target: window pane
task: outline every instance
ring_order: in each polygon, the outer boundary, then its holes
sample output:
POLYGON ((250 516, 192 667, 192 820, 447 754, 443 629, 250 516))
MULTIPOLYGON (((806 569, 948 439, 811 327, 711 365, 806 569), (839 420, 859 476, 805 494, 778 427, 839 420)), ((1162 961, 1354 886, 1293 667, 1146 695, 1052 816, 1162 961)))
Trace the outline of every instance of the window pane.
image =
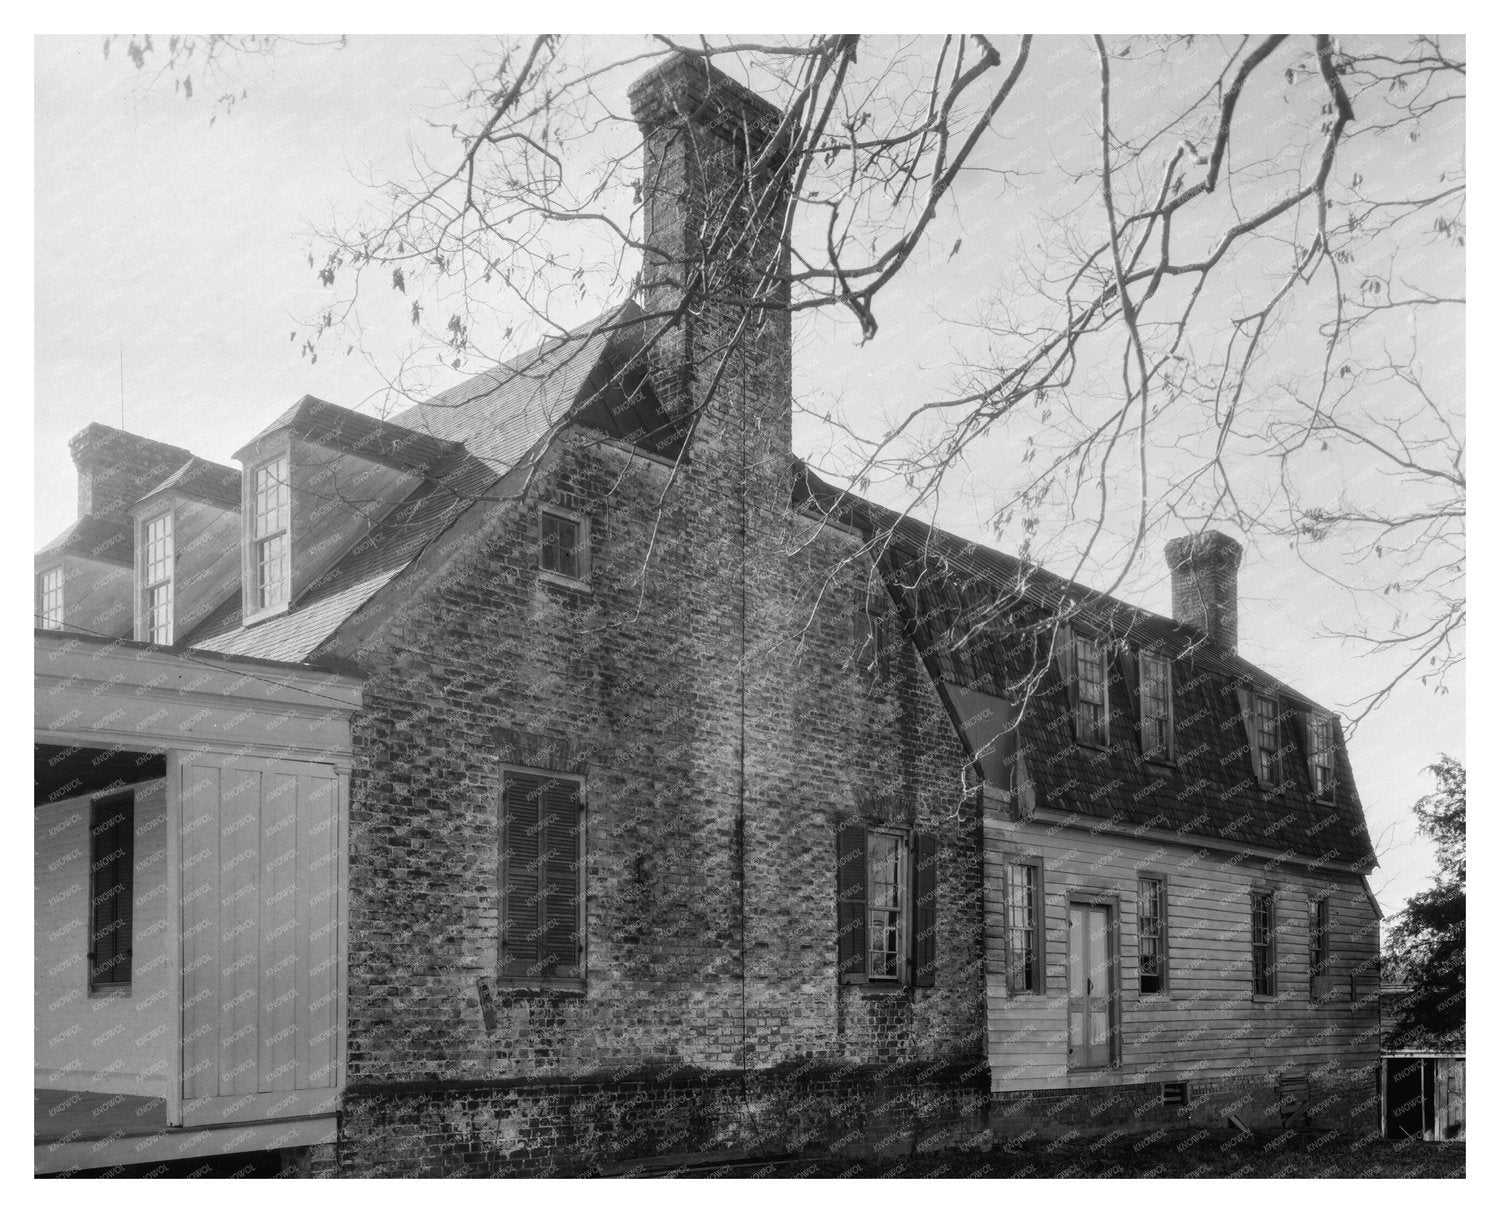
POLYGON ((1267 893, 1253 893, 1252 898, 1252 967, 1253 993, 1269 996, 1274 993, 1274 961, 1273 950, 1274 928, 1274 906, 1272 896, 1267 893))
POLYGON ((873 978, 900 978, 903 952, 904 906, 902 872, 905 841, 898 835, 871 830, 867 833, 868 975, 873 978))
POLYGON ((1139 984, 1140 993, 1159 993, 1162 988, 1164 941, 1163 885, 1159 879, 1145 878, 1140 881, 1138 898, 1139 984))
POLYGON ((1107 740, 1106 713, 1106 689, 1105 670, 1102 652, 1094 641, 1079 638, 1076 643, 1076 665, 1078 712, 1078 735, 1080 740, 1094 744, 1104 744, 1107 740))
POLYGON ((61 566, 44 571, 39 577, 39 608, 40 626, 45 629, 61 629, 63 625, 63 572, 61 566))
POLYGON ((170 583, 150 587, 146 593, 146 637, 151 643, 169 646, 172 642, 173 611, 172 606, 172 591, 170 583))
POLYGON ((1010 864, 1008 875, 1008 956, 1011 990, 1027 992, 1040 990, 1039 951, 1039 904, 1036 866, 1029 864, 1010 864))
POLYGON ((1277 782, 1279 778, 1278 757, 1278 747, 1277 706, 1275 701, 1258 695, 1256 699, 1257 774, 1261 780, 1271 783, 1277 782))
POLYGON ((253 534, 257 537, 269 536, 288 527, 290 496, 287 459, 283 457, 255 470, 253 482, 253 534))
POLYGON ((284 532, 257 543, 257 606, 264 607, 279 605, 287 600, 288 577, 286 536, 284 532))
POLYGON ((579 524, 574 520, 543 511, 541 522, 542 550, 542 569, 577 579, 580 575, 578 551, 579 524))
POLYGON ((1158 657, 1143 654, 1140 660, 1141 682, 1140 694, 1142 739, 1143 751, 1146 757, 1165 758, 1169 756, 1170 698, 1170 664, 1158 657))

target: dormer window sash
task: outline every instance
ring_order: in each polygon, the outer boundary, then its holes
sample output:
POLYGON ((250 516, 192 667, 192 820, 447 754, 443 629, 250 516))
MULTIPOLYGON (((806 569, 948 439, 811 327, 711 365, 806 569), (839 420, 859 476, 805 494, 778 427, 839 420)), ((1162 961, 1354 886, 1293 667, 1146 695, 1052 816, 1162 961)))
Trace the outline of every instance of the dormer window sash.
POLYGON ((1108 715, 1108 692, 1105 661, 1101 646, 1094 639, 1078 636, 1076 642, 1077 714, 1077 739, 1087 744, 1103 746, 1109 744, 1108 715))
POLYGON ((1332 717, 1325 713, 1315 711, 1308 714, 1307 723, 1309 773, 1313 795, 1317 800, 1330 801, 1335 798, 1334 738, 1332 717))
POLYGON ((1148 760, 1171 762, 1174 755, 1172 688, 1172 671, 1170 662, 1163 654, 1141 651, 1139 658, 1139 680, 1141 741, 1143 756, 1148 760))
POLYGON ((63 587, 64 581, 63 568, 60 564, 42 571, 37 577, 37 593, 38 599, 37 614, 40 627, 47 630, 62 630, 64 625, 63 587))
POLYGON ((173 575, 174 553, 173 516, 170 510, 144 523, 143 529, 142 576, 142 607, 144 615, 144 639, 154 644, 171 645, 173 638, 173 575))
POLYGON ((1256 775, 1262 786, 1272 786, 1280 782, 1280 742, 1278 722, 1279 711, 1277 702, 1274 698, 1257 692, 1254 696, 1254 735, 1252 741, 1256 775))
POLYGON ((253 610, 262 611, 285 605, 289 601, 290 581, 289 525, 290 521, 290 485, 287 457, 283 455, 255 469, 252 474, 251 499, 252 570, 254 590, 251 605, 253 610))

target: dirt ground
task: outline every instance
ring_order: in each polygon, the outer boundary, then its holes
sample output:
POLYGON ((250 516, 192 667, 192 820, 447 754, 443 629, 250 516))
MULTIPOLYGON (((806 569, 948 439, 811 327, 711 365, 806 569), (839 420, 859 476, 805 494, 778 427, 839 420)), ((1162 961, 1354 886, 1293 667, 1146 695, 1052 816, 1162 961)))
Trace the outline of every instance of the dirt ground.
POLYGON ((1020 1148, 926 1154, 911 1159, 865 1160, 820 1159, 726 1166, 683 1172, 681 1177, 846 1178, 1280 1178, 1464 1178, 1466 1143, 1371 1140, 1343 1134, 1298 1132, 1238 1136, 1205 1130, 1192 1135, 1134 1134, 1084 1141, 1031 1142, 1020 1148))

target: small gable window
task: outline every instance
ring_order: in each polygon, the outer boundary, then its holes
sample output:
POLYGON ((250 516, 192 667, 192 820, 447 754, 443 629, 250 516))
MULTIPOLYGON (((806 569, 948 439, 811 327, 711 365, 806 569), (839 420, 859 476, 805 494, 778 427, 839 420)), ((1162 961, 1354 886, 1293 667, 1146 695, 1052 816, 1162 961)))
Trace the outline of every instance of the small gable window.
POLYGON ((153 644, 171 645, 173 630, 173 516, 169 512, 147 521, 143 529, 143 582, 144 638, 153 644))
POLYGON ((836 880, 839 981, 874 985, 932 987, 935 982, 936 897, 936 840, 928 835, 893 826, 878 826, 849 821, 838 826, 836 880))
POLYGON ((543 573, 571 582, 584 582, 587 578, 587 567, 585 543, 586 523, 582 516, 554 507, 546 507, 541 511, 540 524, 541 551, 540 566, 543 573))
POLYGON ((1105 660, 1100 645, 1091 638, 1076 637, 1077 718, 1077 739, 1084 743, 1103 746, 1109 742, 1108 717, 1108 691, 1105 660))
POLYGON ((1173 736, 1171 663, 1159 654, 1142 652, 1139 659, 1141 740, 1143 755, 1146 759, 1164 762, 1171 761, 1174 747, 1173 736))
POLYGON ((1280 744, 1277 700, 1256 692, 1254 699, 1252 745, 1256 777, 1263 786, 1271 786, 1280 782, 1280 744))
POLYGON ((1320 800, 1333 800, 1335 795, 1334 757, 1335 752, 1333 722, 1332 717, 1323 712, 1313 712, 1308 715, 1309 771, 1313 795, 1320 800))
POLYGON ((63 570, 60 565, 43 571, 37 577, 37 615, 39 627, 50 630, 61 630, 64 625, 63 602, 63 570))
POLYGON ((283 456, 254 470, 252 482, 252 528, 255 595, 252 609, 263 610, 287 604, 290 594, 290 551, 288 534, 290 521, 290 487, 287 457, 283 456))
POLYGON ((870 680, 885 680, 890 678, 892 670, 892 630, 890 626, 889 598, 876 587, 866 594, 864 601, 856 611, 856 668, 870 680))

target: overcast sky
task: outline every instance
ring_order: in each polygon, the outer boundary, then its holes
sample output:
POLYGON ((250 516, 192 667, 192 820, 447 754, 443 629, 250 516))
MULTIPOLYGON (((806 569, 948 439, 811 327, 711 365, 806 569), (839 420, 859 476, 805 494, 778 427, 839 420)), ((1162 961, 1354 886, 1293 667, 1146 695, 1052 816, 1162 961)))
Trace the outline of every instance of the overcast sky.
MULTIPOLYGON (((304 393, 352 407, 372 407, 410 340, 395 305, 371 313, 364 340, 376 363, 325 349, 313 366, 289 335, 327 301, 307 265, 311 226, 353 211, 367 199, 358 178, 400 171, 410 139, 429 139, 419 120, 443 102, 462 58, 483 53, 475 38, 355 37, 345 51, 300 51, 252 68, 248 97, 210 124, 214 108, 201 94, 189 103, 166 87, 151 89, 118 53, 105 61, 99 37, 39 39, 36 54, 35 544, 46 543, 74 519, 75 481, 66 440, 92 421, 120 425, 125 427, 220 462, 304 393)), ((954 239, 983 226, 981 209, 970 194, 966 210, 937 228, 901 292, 882 297, 882 333, 863 347, 849 324, 824 324, 800 330, 797 371, 799 395, 838 395, 847 409, 872 415, 896 400, 921 400, 952 361, 948 300, 965 274, 994 273, 994 263, 948 262, 954 239)), ((1464 696, 1461 677, 1446 698, 1409 685, 1359 731, 1353 745, 1353 766, 1383 865, 1372 881, 1388 913, 1427 881, 1431 849, 1413 837, 1409 807, 1432 783, 1420 770, 1444 751, 1463 759, 1464 696)), ((1287 553, 1251 548, 1242 575, 1241 648, 1245 655, 1322 702, 1342 707, 1355 672, 1353 651, 1315 635, 1321 622, 1336 621, 1348 602, 1300 571, 1287 553)), ((1160 555, 1162 533, 1130 588, 1140 605, 1169 614, 1170 594, 1160 555)), ((971 498, 956 494, 941 521, 977 539, 989 486, 971 498)), ((802 428, 799 453, 816 456, 817 436, 802 428)))

